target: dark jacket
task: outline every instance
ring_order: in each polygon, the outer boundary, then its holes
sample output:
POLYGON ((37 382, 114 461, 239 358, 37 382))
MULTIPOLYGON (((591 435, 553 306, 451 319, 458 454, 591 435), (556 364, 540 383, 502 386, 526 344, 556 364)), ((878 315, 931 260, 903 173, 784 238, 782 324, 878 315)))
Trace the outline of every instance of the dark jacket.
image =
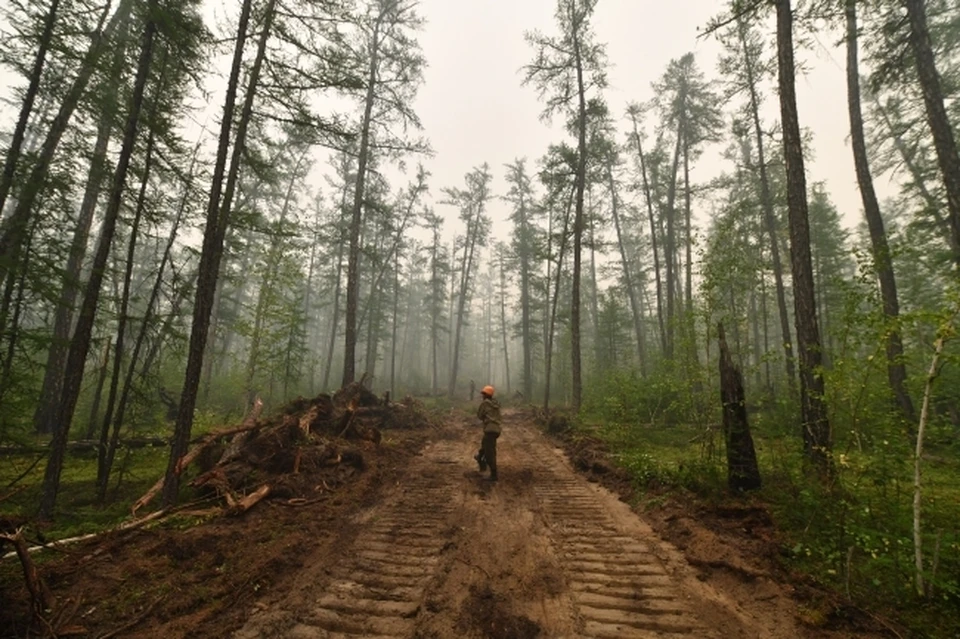
POLYGON ((477 415, 483 424, 484 433, 501 433, 501 424, 500 405, 494 398, 484 398, 481 402, 478 408, 477 415))

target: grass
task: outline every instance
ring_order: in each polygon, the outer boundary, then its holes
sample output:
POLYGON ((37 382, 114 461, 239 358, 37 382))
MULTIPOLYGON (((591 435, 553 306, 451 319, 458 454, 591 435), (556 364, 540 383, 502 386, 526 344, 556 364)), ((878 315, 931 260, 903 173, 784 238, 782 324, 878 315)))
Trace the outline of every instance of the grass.
MULTIPOLYGON (((118 451, 105 504, 97 503, 95 497, 97 462, 95 453, 68 453, 62 473, 54 520, 43 535, 49 541, 101 531, 129 518, 131 504, 151 487, 165 472, 169 450, 165 447, 118 451)), ((40 461, 11 490, 21 488, 14 495, 0 503, 0 515, 8 518, 31 520, 36 516, 42 488, 45 461, 40 461)), ((36 461, 36 455, 16 455, 0 458, 0 485, 6 486, 36 461)))

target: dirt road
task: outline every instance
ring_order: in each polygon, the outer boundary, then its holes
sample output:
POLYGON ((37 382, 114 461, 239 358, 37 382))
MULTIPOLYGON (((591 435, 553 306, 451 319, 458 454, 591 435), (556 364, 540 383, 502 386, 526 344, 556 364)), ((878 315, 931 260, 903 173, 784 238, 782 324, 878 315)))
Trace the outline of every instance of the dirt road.
POLYGON ((468 465, 479 439, 476 427, 456 423, 423 450, 377 503, 343 525, 338 538, 323 557, 314 557, 302 572, 294 592, 275 602, 261 604, 234 638, 288 637, 300 639, 356 637, 467 638, 593 637, 602 638, 661 637, 801 637, 790 615, 773 614, 763 596, 755 604, 734 602, 701 581, 674 548, 660 541, 647 525, 615 496, 575 474, 563 454, 542 435, 508 412, 499 446, 500 482, 492 483, 468 465))

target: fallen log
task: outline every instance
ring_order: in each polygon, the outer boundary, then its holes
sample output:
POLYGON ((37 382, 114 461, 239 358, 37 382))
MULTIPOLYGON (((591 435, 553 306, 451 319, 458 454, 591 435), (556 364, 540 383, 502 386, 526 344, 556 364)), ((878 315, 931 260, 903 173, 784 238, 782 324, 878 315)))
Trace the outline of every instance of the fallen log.
MULTIPOLYGON (((45 445, 8 445, 0 446, 0 456, 6 456, 32 454, 47 454, 50 446, 45 445)), ((125 439, 118 442, 118 446, 122 448, 135 449, 150 447, 160 447, 169 445, 169 440, 164 438, 152 438, 142 437, 125 439)), ((95 440, 75 440, 66 443, 66 450, 70 452, 96 452, 99 448, 99 442, 95 440)))
MULTIPOLYGON (((63 539, 51 542, 34 545, 27 548, 27 552, 31 553, 45 549, 55 549, 78 542, 92 539, 111 532, 124 531, 129 531, 141 527, 146 524, 160 519, 167 515, 177 511, 177 509, 163 509, 149 514, 139 519, 122 523, 116 527, 96 533, 91 533, 63 539)), ((3 555, 1 559, 7 559, 17 554, 16 552, 10 552, 3 555)))

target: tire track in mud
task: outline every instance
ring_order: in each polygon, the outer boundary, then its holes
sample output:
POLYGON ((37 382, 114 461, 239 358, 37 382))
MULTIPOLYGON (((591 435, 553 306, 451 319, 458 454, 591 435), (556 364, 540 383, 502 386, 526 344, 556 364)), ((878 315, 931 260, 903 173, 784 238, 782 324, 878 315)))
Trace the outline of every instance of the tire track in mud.
POLYGON ((595 488, 573 473, 559 455, 546 445, 542 438, 521 426, 515 432, 531 463, 538 468, 537 481, 533 488, 565 572, 572 602, 582 625, 583 636, 599 639, 621 639, 657 637, 716 637, 701 623, 686 600, 674 577, 669 575, 649 545, 623 529, 598 498, 595 488))

